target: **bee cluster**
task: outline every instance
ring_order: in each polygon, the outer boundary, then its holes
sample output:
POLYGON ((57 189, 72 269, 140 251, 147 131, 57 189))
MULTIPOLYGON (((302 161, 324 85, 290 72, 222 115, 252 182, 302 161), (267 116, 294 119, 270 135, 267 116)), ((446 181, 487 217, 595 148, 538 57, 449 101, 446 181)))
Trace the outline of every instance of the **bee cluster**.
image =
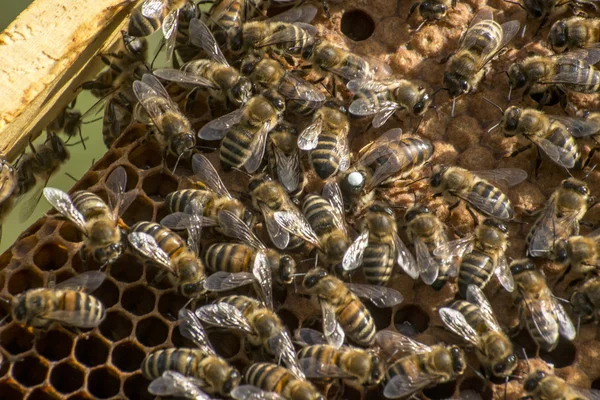
POLYGON ((412 4, 373 1, 372 9, 361 3, 216 0, 204 12, 192 1, 145 0, 133 13, 116 51, 102 55, 108 69, 82 87, 101 99, 104 140, 110 151, 68 193, 42 184, 69 157, 59 132, 75 137, 85 116, 70 106, 48 127, 48 141, 12 165, 2 163, 2 213, 35 186, 32 205, 43 195, 55 210, 30 227, 0 259, 0 287, 7 303, 0 331, 0 398, 210 398, 306 400, 375 398, 488 399, 575 399, 600 398, 599 343, 597 339, 600 299, 600 240, 594 195, 600 192, 594 137, 600 133, 600 69, 600 22, 594 2, 576 1, 560 8, 550 1, 494 4, 495 9, 478 2, 425 1, 412 4), (154 69, 149 62, 145 37, 161 29, 169 68, 154 69), (342 33, 353 41, 341 45, 342 33))

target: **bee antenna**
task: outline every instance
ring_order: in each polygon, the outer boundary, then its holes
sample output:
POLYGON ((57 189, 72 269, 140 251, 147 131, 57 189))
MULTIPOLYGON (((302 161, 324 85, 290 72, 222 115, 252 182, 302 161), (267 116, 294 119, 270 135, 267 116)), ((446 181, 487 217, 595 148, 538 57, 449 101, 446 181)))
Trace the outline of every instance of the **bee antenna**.
POLYGON ((594 170, 597 166, 597 164, 595 164, 586 174, 584 177, 584 181, 585 179, 586 181, 589 176, 594 170))
POLYGON ((571 173, 568 168, 564 167, 566 168, 564 168, 568 175, 572 178, 574 178, 572 174, 571 173))
POLYGON ((494 130, 499 126, 500 126, 501 123, 499 122, 495 124, 487 130, 487 133, 489 133, 494 130))
POLYGON ((435 97, 437 93, 438 93, 443 90, 448 90, 448 88, 441 87, 437 89, 431 94, 431 98, 435 97))
POLYGON ((78 179, 74 177, 74 176, 67 172, 66 171, 65 175, 70 178, 74 181, 77 182, 78 180, 78 179))
POLYGON ((474 373, 477 376, 485 382, 488 381, 488 378, 486 377, 479 371, 471 365, 468 362, 467 365, 474 373))
POLYGON ((531 368, 526 352, 524 348, 522 348, 523 358, 526 362, 526 364, 528 368, 528 373, 531 373, 531 368))
POLYGON ((196 146, 197 149, 202 149, 214 151, 218 150, 218 149, 214 147, 204 146, 196 146))
POLYGON ((89 140, 89 137, 86 137, 74 143, 71 143, 67 144, 66 141, 64 145, 67 147, 70 147, 75 146, 80 144, 84 144, 85 141, 89 140))
POLYGON ((423 180, 431 178, 429 176, 425 176, 423 177, 422 177, 411 182, 406 185, 407 186, 409 186, 423 180))
POLYGON ((245 171, 244 171, 241 169, 234 167, 232 167, 232 169, 241 173, 249 177, 252 177, 252 175, 245 171))
POLYGON ((451 116, 454 117, 455 109, 455 103, 456 97, 454 97, 453 96, 452 101, 451 116))
POLYGON ((182 152, 178 157, 176 162, 172 171, 173 173, 174 175, 176 170, 176 169, 181 159, 185 152, 182 152))
POLYGON ((508 0, 503 0, 507 3, 513 4, 518 6, 522 9, 526 11, 525 7, 521 4, 519 2, 508 0))
POLYGON ((488 103, 492 105, 497 109, 499 110, 501 114, 504 114, 504 111, 500 106, 484 96, 481 97, 488 103))
MULTIPOLYGON (((507 97, 507 101, 510 101, 511 97, 512 89, 512 85, 509 84, 509 91, 507 97)), ((508 73, 507 74, 508 76, 508 73)))

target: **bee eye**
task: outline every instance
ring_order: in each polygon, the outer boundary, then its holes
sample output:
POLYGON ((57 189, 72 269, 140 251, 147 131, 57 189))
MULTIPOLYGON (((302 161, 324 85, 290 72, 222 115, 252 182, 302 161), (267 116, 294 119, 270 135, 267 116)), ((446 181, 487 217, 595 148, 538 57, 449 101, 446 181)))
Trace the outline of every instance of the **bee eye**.
POLYGON ((499 363, 494 366, 494 371, 496 374, 500 374, 501 373, 505 370, 506 366, 506 364, 504 363, 499 363))
POLYGON ((424 103, 423 102, 419 102, 414 106, 413 111, 415 114, 419 114, 422 113, 425 107, 424 103))

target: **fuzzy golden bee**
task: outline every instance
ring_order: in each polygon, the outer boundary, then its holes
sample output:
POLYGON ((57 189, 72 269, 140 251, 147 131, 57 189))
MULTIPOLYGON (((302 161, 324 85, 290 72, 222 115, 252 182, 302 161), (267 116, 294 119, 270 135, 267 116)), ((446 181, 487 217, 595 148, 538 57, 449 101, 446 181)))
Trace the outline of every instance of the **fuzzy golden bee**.
POLYGON ((600 42, 600 18, 586 18, 574 16, 566 19, 559 20, 554 23, 551 28, 547 40, 549 44, 555 52, 559 53, 580 48, 597 47, 600 42))
POLYGON ((539 369, 528 374, 523 383, 523 388, 528 397, 534 400, 547 400, 551 399, 564 400, 574 400, 597 399, 600 395, 600 391, 594 389, 580 388, 569 384, 564 380, 555 375, 544 372, 539 369))

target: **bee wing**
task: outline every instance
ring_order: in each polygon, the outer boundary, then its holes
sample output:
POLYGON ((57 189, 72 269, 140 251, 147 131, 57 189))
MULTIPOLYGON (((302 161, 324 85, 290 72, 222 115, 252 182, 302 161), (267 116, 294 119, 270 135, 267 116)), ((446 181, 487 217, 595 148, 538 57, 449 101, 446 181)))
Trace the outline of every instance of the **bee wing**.
POLYGON ((422 372, 414 376, 402 375, 396 375, 388 381, 384 388, 383 393, 385 397, 391 399, 402 398, 416 393, 420 391, 425 387, 432 386, 441 380, 441 376, 423 372, 422 372))
POLYGON ((236 239, 256 249, 265 250, 266 248, 264 244, 260 240, 252 231, 252 229, 242 221, 239 217, 228 210, 223 210, 219 212, 218 217, 221 226, 225 235, 236 239))
POLYGON ((166 68, 158 69, 153 71, 153 74, 161 79, 181 84, 188 85, 198 86, 215 90, 220 88, 211 81, 197 74, 194 74, 189 72, 176 69, 166 68))
POLYGON ((559 337, 559 328, 554 315, 550 307, 547 308, 547 303, 546 301, 533 298, 524 293, 524 302, 531 315, 531 317, 537 330, 540 335, 548 344, 552 344, 556 343, 559 337))
POLYGON ((296 212, 282 211, 274 212, 274 218, 278 225, 291 234, 299 236, 316 247, 322 247, 318 237, 306 220, 302 215, 296 212))
POLYGON ((577 394, 583 398, 590 400, 600 400, 600 390, 595 389, 579 388, 571 387, 571 390, 575 391, 577 394))
POLYGON ((535 136, 531 136, 530 140, 536 144, 539 148, 543 150, 550 159, 561 166, 567 168, 573 168, 577 160, 576 155, 571 153, 565 149, 553 143, 546 139, 535 136))
POLYGON ((506 221, 510 219, 510 215, 508 210, 502 208, 495 210, 494 207, 497 201, 494 197, 494 199, 487 198, 476 193, 471 191, 464 194, 456 194, 456 196, 466 201, 483 213, 493 217, 501 220, 506 221))
POLYGON ((233 389, 230 393, 231 397, 236 400, 285 400, 285 398, 274 392, 265 391, 257 387, 250 385, 240 385, 233 389))
POLYGON ((271 353, 276 356, 287 366, 288 370, 294 374, 299 379, 307 379, 297 359, 294 347, 291 338, 286 330, 280 332, 271 338, 270 338, 268 343, 271 353))
POLYGON ((105 273, 98 271, 89 271, 70 278, 54 286, 54 290, 71 290, 82 291, 90 293, 100 287, 106 277, 105 273))
POLYGON ((239 309, 234 306, 227 303, 219 302, 212 304, 206 305, 199 308, 195 311, 196 316, 201 320, 209 324, 223 328, 240 330, 249 334, 255 332, 249 324, 247 320, 239 309))
POLYGON ((464 254, 470 253, 473 249, 475 238, 474 234, 468 234, 467 236, 451 241, 447 241, 436 248, 433 252, 434 255, 443 259, 450 257, 462 258, 464 254))
POLYGON ((167 63, 171 62, 175 48, 177 35, 179 16, 180 8, 175 8, 177 9, 171 11, 163 20, 162 29, 163 35, 166 42, 166 59, 167 63))
POLYGON ((217 271, 206 278, 203 287, 208 291, 212 291, 216 292, 232 290, 239 287, 253 283, 254 283, 255 279, 252 273, 248 272, 244 272, 232 273, 224 271, 217 271))
MULTIPOLYGON (((291 23, 299 21, 301 22, 310 23, 315 17, 318 11, 313 5, 305 4, 300 6, 291 8, 276 15, 268 19, 268 22, 284 22, 291 23)), ((295 0, 278 0, 275 2, 283 4, 295 2, 295 0)))
POLYGON ((282 95, 288 99, 295 100, 300 100, 314 102, 322 102, 327 98, 324 94, 318 91, 316 87, 300 77, 294 74, 287 72, 284 76, 278 90, 282 95))
POLYGON ((345 271, 351 271, 359 267, 363 262, 363 258, 364 252, 368 244, 369 235, 369 231, 365 231, 355 239, 353 243, 349 246, 344 255, 342 262, 342 266, 345 271))
POLYGON ((272 128, 269 123, 265 123, 259 130, 255 135, 251 143, 252 152, 249 158, 244 164, 246 170, 250 173, 256 172, 261 165, 266 148, 267 138, 269 132, 272 128))
POLYGON ((480 339, 477 333, 466 320, 464 316, 458 311, 452 308, 446 307, 439 308, 439 314, 442 320, 447 327, 447 328, 473 345, 479 348, 480 339))
POLYGON ((390 86, 390 82, 386 80, 359 79, 358 79, 353 79, 348 82, 346 86, 351 92, 356 93, 362 90, 373 92, 382 92, 387 90, 390 86))
POLYGON ((562 116, 552 116, 551 119, 555 120, 561 123, 569 132, 572 136, 577 137, 584 137, 596 134, 600 131, 600 122, 595 120, 587 119, 562 116))
POLYGON ((528 250, 528 254, 533 257, 547 257, 554 249, 555 242, 559 239, 567 238, 572 232, 574 228, 578 223, 576 215, 571 215, 560 218, 557 217, 558 210, 556 208, 556 202, 553 200, 547 205, 532 234, 528 250))
POLYGON ((324 335, 320 332, 316 330, 309 328, 302 328, 296 330, 294 336, 294 342, 304 347, 319 344, 327 344, 327 341, 324 335))
POLYGON ((348 140, 347 132, 340 132, 340 134, 337 138, 337 142, 335 152, 340 156, 339 167, 339 171, 346 171, 350 166, 351 161, 351 157, 350 146, 348 140))
POLYGON ((336 227, 347 235, 348 232, 345 220, 343 197, 339 185, 334 181, 327 181, 322 190, 322 196, 328 201, 332 208, 335 223, 336 227))
POLYGON ((295 151, 289 155, 287 155, 275 146, 274 152, 277 170, 277 176, 285 189, 289 193, 297 189, 300 183, 300 168, 301 168, 299 152, 295 151))
POLYGON ((190 340, 199 348, 212 355, 216 355, 209 341, 208 337, 197 316, 190 310, 183 308, 178 312, 179 326, 179 331, 182 336, 190 340))
POLYGON ((153 380, 148 387, 148 391, 152 394, 158 396, 170 396, 181 397, 194 400, 209 400, 212 398, 200 389, 204 382, 195 378, 185 376, 175 371, 165 371, 163 375, 153 380))
MULTIPOLYGON (((160 222, 161 225, 168 228, 172 230, 180 230, 189 229, 190 224, 189 220, 191 212, 191 207, 186 206, 186 212, 175 212, 168 215, 163 218, 160 222)), ((211 218, 201 216, 197 216, 201 222, 201 226, 205 227, 210 226, 216 226, 217 222, 211 218)))
POLYGON ((346 283, 346 287, 359 297, 369 299, 373 304, 379 308, 383 308, 392 307, 402 302, 404 297, 396 290, 383 286, 379 286, 363 284, 346 283))
POLYGON ((232 126, 239 123, 243 115, 243 109, 236 109, 234 111, 212 120, 204 125, 198 132, 198 138, 206 140, 221 140, 232 126))
POLYGON ((353 100, 348 110, 350 114, 357 116, 367 116, 375 114, 379 111, 379 106, 371 102, 364 98, 358 98, 353 100))
POLYGON ((252 273, 256 282, 258 283, 259 288, 259 292, 265 304, 270 310, 274 310, 272 287, 272 277, 269 262, 264 252, 260 251, 255 255, 252 273))
POLYGON ((511 272, 505 255, 500 255, 497 260, 497 264, 494 271, 497 278, 503 287, 509 292, 513 292, 514 288, 514 279, 511 272))
POLYGON ((135 249, 145 257, 157 263, 162 267, 167 269, 168 271, 177 276, 178 272, 171 266, 169 255, 163 250, 159 246, 153 237, 146 233, 142 232, 133 232, 128 234, 127 238, 132 247, 135 249))
POLYGON ((397 263, 407 275, 416 280, 419 276, 419 265, 403 242, 402 241, 397 234, 394 234, 394 242, 396 253, 396 261, 397 263))
MULTIPOLYGON (((157 122, 164 112, 172 110, 174 108, 167 102, 160 102, 156 101, 156 97, 159 96, 159 92, 145 82, 137 80, 133 84, 133 90, 136 97, 154 124, 154 125, 159 126, 157 122)), ((150 74, 144 74, 145 77, 150 74)))
POLYGON ((553 313, 558 323, 558 328, 561 336, 569 340, 575 339, 577 331, 573 323, 562 305, 558 303, 557 299, 555 297, 551 297, 551 305, 553 313))
POLYGON ((528 176, 527 172, 521 169, 517 168, 500 168, 492 170, 485 170, 473 171, 473 173, 484 179, 489 180, 505 185, 509 187, 515 186, 526 180, 528 176))
POLYGON ((309 357, 305 357, 298 360, 300 367, 304 373, 306 377, 310 379, 329 378, 339 378, 343 379, 352 377, 350 375, 344 372, 341 368, 336 365, 331 363, 327 364, 323 362, 317 358, 309 357))
MULTIPOLYGON (((362 79, 366 78, 370 72, 368 71, 363 71, 352 68, 348 66, 344 66, 323 68, 330 72, 347 80, 362 79)), ((364 58, 354 54, 355 58, 364 60, 364 64, 369 64, 364 58)))
POLYGON ((439 274, 440 265, 434 258, 430 252, 427 246, 420 238, 416 237, 414 240, 414 245, 417 265, 419 266, 419 273, 424 283, 431 285, 437 278, 439 274))
POLYGON ((397 354, 414 354, 427 353, 431 351, 430 347, 399 333, 388 330, 384 330, 377 332, 375 339, 377 343, 390 358, 394 357, 397 354))
POLYGON ((493 310, 489 302, 480 288, 475 285, 471 284, 467 287, 466 300, 477 306, 489 327, 498 332, 502 332, 502 328, 500 327, 498 322, 494 314, 493 310))
POLYGON ((298 148, 305 150, 311 150, 316 148, 318 142, 318 138, 321 132, 323 124, 323 120, 321 115, 317 116, 319 117, 313 119, 309 125, 299 134, 298 139, 298 148))
MULTIPOLYGON (((259 205, 262 212, 266 227, 272 242, 279 249, 284 249, 288 246, 290 239, 290 232, 278 219, 277 215, 281 211, 275 212, 265 205, 261 203, 259 205)), ((295 214, 294 212, 289 214, 295 214)))
POLYGON ((159 18, 162 16, 162 12, 167 3, 167 0, 146 0, 141 7, 141 11, 142 15, 148 18, 159 18))
POLYGON ((65 217, 75 224, 81 231, 85 232, 86 221, 82 214, 77 210, 68 194, 59 189, 47 187, 43 189, 43 193, 49 203, 65 217))
POLYGON ((192 168, 194 175, 212 191, 222 197, 232 198, 230 194, 211 162, 203 155, 197 153, 192 158, 192 168))
POLYGON ((54 310, 47 312, 43 313, 40 318, 42 318, 81 328, 93 328, 97 326, 101 323, 103 319, 92 319, 94 318, 86 319, 82 318, 84 312, 80 310, 67 310, 61 309, 59 310, 54 310))
POLYGON ((218 44, 210 30, 204 22, 194 17, 190 22, 189 29, 189 39, 191 44, 204 50, 210 59, 226 66, 230 66, 229 65, 218 44))
POLYGON ((46 185, 50 178, 59 167, 56 167, 46 173, 45 179, 45 183, 41 184, 36 182, 35 190, 32 191, 19 196, 17 203, 24 203, 24 204, 20 211, 19 216, 19 221, 24 222, 30 218, 33 214, 38 205, 41 198, 46 185))
POLYGON ((328 303, 324 301, 320 301, 321 308, 322 312, 323 326, 323 332, 328 343, 332 346, 338 349, 342 346, 345 338, 345 334, 343 329, 337 320, 333 307, 328 303))
POLYGON ((393 102, 386 101, 381 104, 372 122, 373 128, 378 128, 384 125, 387 120, 400 108, 397 103, 393 102))

